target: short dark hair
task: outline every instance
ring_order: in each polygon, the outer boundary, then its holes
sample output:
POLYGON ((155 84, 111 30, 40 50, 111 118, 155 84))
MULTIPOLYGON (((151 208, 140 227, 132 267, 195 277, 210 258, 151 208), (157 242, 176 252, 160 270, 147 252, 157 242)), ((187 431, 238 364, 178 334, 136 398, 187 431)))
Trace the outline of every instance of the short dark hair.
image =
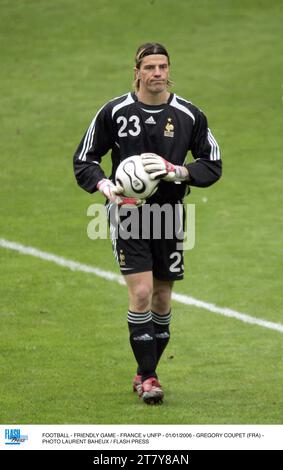
MULTIPOLYGON (((168 64, 170 65, 170 58, 168 52, 164 46, 159 43, 144 43, 138 47, 135 57, 135 66, 139 69, 142 61, 145 56, 157 54, 164 55, 166 56, 168 60, 168 64)), ((139 84, 140 80, 139 79, 135 79, 133 85, 134 88, 137 92, 139 89, 139 84)), ((167 86, 171 86, 173 84, 172 83, 169 79, 167 82, 167 86)))

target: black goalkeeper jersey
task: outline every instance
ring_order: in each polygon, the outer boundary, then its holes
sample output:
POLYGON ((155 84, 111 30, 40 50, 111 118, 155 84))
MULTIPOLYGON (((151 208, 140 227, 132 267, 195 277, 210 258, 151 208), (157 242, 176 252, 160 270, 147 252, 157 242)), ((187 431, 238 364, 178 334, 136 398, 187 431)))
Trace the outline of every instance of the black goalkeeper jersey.
POLYGON ((95 116, 80 143, 74 155, 74 171, 78 183, 82 188, 91 193, 95 192, 97 183, 106 176, 101 166, 102 157, 111 149, 112 167, 110 179, 115 180, 115 172, 120 162, 130 156, 148 152, 156 153, 174 164, 183 165, 188 168, 191 180, 187 183, 175 183, 161 181, 157 192, 152 197, 153 201, 172 202, 183 198, 189 186, 207 187, 220 179, 222 165, 218 145, 208 126, 206 118, 202 111, 190 102, 172 93, 167 102, 161 105, 148 105, 138 101, 136 94, 130 92, 120 97, 115 98, 103 106, 95 116), (186 160, 189 150, 195 160, 187 164, 186 160))

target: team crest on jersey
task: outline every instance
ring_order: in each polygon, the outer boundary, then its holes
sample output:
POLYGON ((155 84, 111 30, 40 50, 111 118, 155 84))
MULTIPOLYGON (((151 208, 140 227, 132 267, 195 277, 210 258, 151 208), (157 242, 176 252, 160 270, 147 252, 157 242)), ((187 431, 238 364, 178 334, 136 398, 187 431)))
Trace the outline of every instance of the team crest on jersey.
POLYGON ((164 136, 169 137, 174 137, 174 125, 172 123, 172 119, 170 118, 167 119, 167 124, 166 124, 164 132, 164 136))

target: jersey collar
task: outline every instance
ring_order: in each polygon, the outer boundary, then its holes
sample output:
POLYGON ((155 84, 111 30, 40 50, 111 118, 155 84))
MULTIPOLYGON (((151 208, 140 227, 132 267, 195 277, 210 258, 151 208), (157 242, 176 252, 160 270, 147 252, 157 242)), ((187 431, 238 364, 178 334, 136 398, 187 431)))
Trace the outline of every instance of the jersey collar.
POLYGON ((138 98, 135 92, 132 92, 131 95, 134 101, 141 105, 142 107, 146 107, 148 109, 159 109, 165 105, 170 104, 171 100, 172 101, 174 94, 172 93, 170 93, 169 97, 166 103, 163 103, 159 105, 152 105, 146 104, 138 100, 138 98))

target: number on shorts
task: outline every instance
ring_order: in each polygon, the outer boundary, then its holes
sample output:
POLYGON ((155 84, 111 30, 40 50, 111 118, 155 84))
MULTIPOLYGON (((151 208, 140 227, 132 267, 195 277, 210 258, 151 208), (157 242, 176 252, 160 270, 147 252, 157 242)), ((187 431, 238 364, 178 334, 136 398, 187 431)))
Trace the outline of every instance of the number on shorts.
POLYGON ((172 252, 169 258, 174 260, 172 264, 171 264, 169 269, 170 269, 171 272, 181 272, 181 270, 183 267, 184 266, 180 265, 182 258, 182 257, 181 253, 177 252, 172 252))

